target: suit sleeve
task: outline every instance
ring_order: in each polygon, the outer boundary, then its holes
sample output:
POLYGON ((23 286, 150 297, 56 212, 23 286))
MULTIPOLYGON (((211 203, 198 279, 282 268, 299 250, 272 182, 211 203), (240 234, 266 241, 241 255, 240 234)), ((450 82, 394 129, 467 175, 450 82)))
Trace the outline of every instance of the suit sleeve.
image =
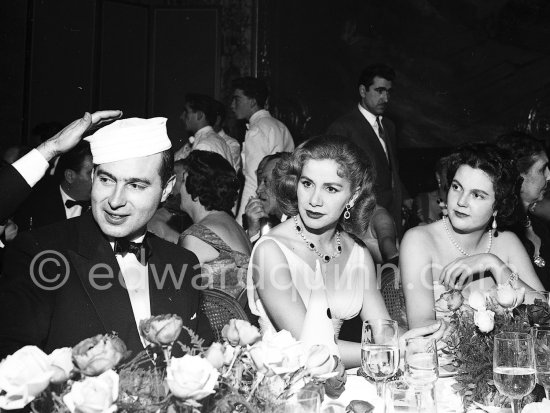
POLYGON ((56 270, 44 261, 44 266, 40 267, 34 259, 39 250, 37 242, 32 238, 30 233, 25 233, 18 236, 6 249, 2 274, 0 281, 0 359, 14 352, 25 345, 32 345, 41 346, 48 334, 53 303, 53 291, 49 290, 40 284, 46 278, 50 278, 56 270))
POLYGON ((0 222, 3 222, 14 214, 18 207, 27 197, 31 192, 31 187, 23 177, 11 164, 0 169, 0 186, 2 189, 3 194, 0 198, 0 222))

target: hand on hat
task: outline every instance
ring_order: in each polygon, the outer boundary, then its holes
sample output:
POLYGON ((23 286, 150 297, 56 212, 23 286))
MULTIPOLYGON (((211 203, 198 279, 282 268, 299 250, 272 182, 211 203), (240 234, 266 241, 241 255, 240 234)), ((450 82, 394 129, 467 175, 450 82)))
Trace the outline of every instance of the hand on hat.
POLYGON ((54 136, 37 147, 37 149, 44 157, 48 161, 59 155, 68 151, 78 144, 81 140, 84 133, 94 127, 119 119, 122 115, 122 111, 118 110, 106 110, 94 112, 93 114, 86 112, 82 118, 75 120, 54 136))

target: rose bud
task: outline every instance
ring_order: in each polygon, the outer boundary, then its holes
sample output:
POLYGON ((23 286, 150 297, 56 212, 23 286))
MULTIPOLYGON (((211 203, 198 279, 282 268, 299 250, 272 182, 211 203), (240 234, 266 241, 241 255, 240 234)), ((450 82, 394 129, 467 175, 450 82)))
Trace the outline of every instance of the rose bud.
POLYGON ((313 345, 309 350, 307 358, 305 365, 306 369, 311 375, 316 376, 320 376, 325 374, 330 373, 335 369, 336 363, 334 358, 331 354, 327 346, 323 345, 313 345))
POLYGON ((73 360, 81 373, 87 376, 97 376, 108 370, 117 366, 121 360, 128 356, 128 352, 124 343, 117 335, 98 335, 94 337, 83 340, 76 346, 72 349, 73 360))
POLYGON ((167 374, 166 381, 171 392, 177 397, 184 400, 190 399, 198 401, 211 394, 214 393, 214 388, 217 382, 219 374, 217 370, 206 360, 199 356, 194 356, 186 355, 181 358, 172 358, 170 365, 166 368, 167 374))
POLYGON ((507 313, 507 310, 499 304, 495 296, 489 296, 487 299, 487 309, 492 311, 497 315, 503 315, 507 313))
POLYGON ((468 305, 474 309, 478 311, 482 311, 486 309, 486 300, 485 295, 481 292, 477 290, 475 290, 471 292, 471 293, 468 300, 468 305))
POLYGON ((483 310, 475 313, 474 318, 474 322, 481 332, 488 333, 493 330, 494 326, 494 312, 487 310, 483 310))
POLYGON ((87 377, 82 381, 73 383, 71 390, 68 394, 63 397, 63 401, 69 409, 71 413, 111 413, 117 410, 115 403, 118 397, 119 385, 119 375, 112 370, 109 370, 96 377, 87 377))
POLYGON ((232 361, 235 354, 235 348, 230 345, 229 346, 225 346, 224 355, 224 365, 230 365, 231 361, 232 361))
POLYGON ((253 326, 248 322, 244 320, 235 320, 235 326, 239 334, 239 344, 244 346, 245 345, 251 345, 255 343, 261 339, 261 335, 257 327, 253 326))
POLYGON ((234 346, 238 345, 240 340, 239 333, 236 327, 236 321, 235 319, 231 319, 229 323, 224 326, 221 333, 223 338, 228 341, 230 345, 234 346))
POLYGON ((523 303, 525 292, 524 287, 522 292, 521 289, 516 290, 508 283, 505 284, 498 284, 496 291, 496 299, 500 305, 506 308, 513 308, 520 304, 518 302, 520 299, 523 303))
POLYGON ((62 383, 68 380, 72 371, 74 367, 72 360, 72 348, 67 347, 54 350, 48 357, 54 373, 51 379, 51 383, 62 383))
POLYGON ((165 314, 164 315, 154 316, 140 322, 140 330, 143 337, 151 343, 161 346, 172 345, 178 338, 182 330, 183 324, 182 318, 177 315, 165 314))
POLYGON ((267 355, 267 349, 265 343, 261 342, 257 342, 254 346, 250 347, 249 352, 250 356, 255 367, 258 372, 264 374, 269 374, 269 368, 266 363, 265 355, 267 355))
POLYGON ((443 312, 455 311, 460 308, 464 300, 462 293, 458 290, 452 290, 442 294, 436 302, 436 309, 443 312))
POLYGON ((205 358, 218 370, 224 365, 224 352, 223 345, 214 341, 208 349, 205 354, 205 358))
POLYGON ((13 354, 6 357, 0 364, 0 390, 4 395, 0 396, 0 409, 10 410, 15 409, 21 409, 35 397, 48 387, 51 378, 54 373, 52 369, 47 355, 36 346, 25 346, 13 354))

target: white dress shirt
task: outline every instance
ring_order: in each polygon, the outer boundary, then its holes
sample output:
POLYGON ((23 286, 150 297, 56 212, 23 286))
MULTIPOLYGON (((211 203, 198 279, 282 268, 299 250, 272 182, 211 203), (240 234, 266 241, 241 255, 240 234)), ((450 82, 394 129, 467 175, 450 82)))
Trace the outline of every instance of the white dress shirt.
MULTIPOLYGON (((149 290, 148 265, 142 265, 137 259, 135 255, 131 253, 123 255, 119 254, 115 254, 116 259, 120 267, 121 271, 130 300, 136 325, 139 332, 139 327, 140 321, 151 317, 149 290)), ((143 242, 145 234, 131 241, 139 243, 143 242)), ((140 334, 140 338, 144 346, 148 345, 147 341, 140 334)), ((114 248, 114 242, 111 242, 111 248, 114 248)))
POLYGON ((231 153, 232 160, 231 164, 238 173, 242 168, 241 151, 241 146, 239 142, 235 139, 230 136, 222 129, 217 134, 225 141, 229 148, 231 153))
MULTIPOLYGON (((387 158, 389 159, 388 152, 385 141, 380 137, 379 127, 378 124, 377 120, 377 116, 373 114, 367 110, 360 104, 358 104, 358 106, 359 110, 373 128, 380 142, 385 153, 387 158)), ((380 122, 382 122, 382 116, 378 116, 380 117, 380 122)))
POLYGON ((200 150, 214 152, 220 154, 224 158, 232 165, 232 158, 231 151, 225 140, 216 133, 211 126, 205 126, 197 131, 194 136, 192 150, 200 150))
POLYGON ((31 188, 35 186, 38 182, 45 174, 49 166, 47 161, 37 149, 32 149, 32 150, 12 164, 15 169, 19 172, 31 188))
POLYGON ((243 145, 242 153, 243 163, 243 173, 245 178, 245 182, 241 198, 239 210, 236 217, 237 221, 242 225, 242 216, 249 198, 254 195, 257 187, 257 177, 256 173, 259 163, 265 156, 279 152, 290 152, 294 150, 294 144, 293 139, 288 129, 283 123, 272 117, 267 110, 262 109, 256 112, 251 116, 243 145))

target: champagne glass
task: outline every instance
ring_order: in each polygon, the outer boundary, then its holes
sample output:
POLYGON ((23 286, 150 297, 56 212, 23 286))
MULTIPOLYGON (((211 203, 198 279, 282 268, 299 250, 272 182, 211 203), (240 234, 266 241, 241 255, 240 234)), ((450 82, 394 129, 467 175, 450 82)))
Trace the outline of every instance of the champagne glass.
POLYGON ((537 382, 544 387, 546 398, 550 400, 550 329, 548 328, 537 327, 532 329, 532 334, 534 342, 536 374, 537 382))
POLYGON ((535 356, 533 339, 531 335, 526 333, 519 333, 508 332, 495 335, 494 340, 493 367, 493 378, 498 391, 502 394, 512 399, 512 413, 519 413, 521 399, 525 396, 531 393, 535 386, 535 356))
POLYGON ((393 376, 397 371, 399 364, 398 329, 397 322, 393 320, 377 319, 368 320, 363 323, 361 354, 361 362, 363 371, 376 382, 377 394, 380 398, 384 398, 385 384, 386 379, 393 376))
POLYGON ((546 291, 526 291, 525 294, 524 303, 527 304, 534 304, 536 299, 537 300, 541 300, 547 304, 550 304, 550 292, 546 291))

